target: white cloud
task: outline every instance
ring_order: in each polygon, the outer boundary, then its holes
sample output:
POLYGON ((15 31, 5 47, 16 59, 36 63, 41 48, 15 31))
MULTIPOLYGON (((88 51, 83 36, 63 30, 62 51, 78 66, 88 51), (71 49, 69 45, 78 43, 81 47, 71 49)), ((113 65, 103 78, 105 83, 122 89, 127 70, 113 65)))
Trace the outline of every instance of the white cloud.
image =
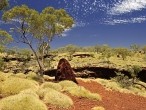
POLYGON ((122 24, 133 23, 141 23, 145 21, 146 21, 146 16, 140 16, 142 17, 138 17, 127 19, 119 19, 107 20, 103 23, 107 24, 112 25, 118 24, 122 24))
POLYGON ((145 7, 146 9, 146 0, 122 0, 124 1, 120 1, 115 4, 108 12, 109 14, 113 15, 117 15, 126 13, 135 11, 144 9, 145 7))

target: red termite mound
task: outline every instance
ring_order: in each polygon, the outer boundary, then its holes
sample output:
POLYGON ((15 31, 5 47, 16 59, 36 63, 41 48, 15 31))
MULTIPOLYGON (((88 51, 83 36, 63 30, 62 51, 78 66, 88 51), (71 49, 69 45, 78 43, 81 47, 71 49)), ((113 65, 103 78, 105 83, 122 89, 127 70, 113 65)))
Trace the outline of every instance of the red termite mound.
POLYGON ((68 80, 72 81, 78 84, 78 82, 76 80, 75 75, 72 68, 71 67, 71 66, 68 61, 64 58, 63 58, 61 59, 60 59, 58 64, 56 73, 55 77, 55 81, 68 80))

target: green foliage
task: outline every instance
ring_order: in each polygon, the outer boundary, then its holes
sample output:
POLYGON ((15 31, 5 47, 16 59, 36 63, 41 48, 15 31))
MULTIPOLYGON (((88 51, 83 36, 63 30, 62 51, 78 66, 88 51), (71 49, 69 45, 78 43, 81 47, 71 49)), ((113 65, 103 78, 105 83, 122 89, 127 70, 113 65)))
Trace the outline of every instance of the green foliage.
POLYGON ((122 88, 130 88, 128 87, 133 86, 133 81, 127 76, 119 72, 115 73, 117 74, 117 76, 111 79, 119 83, 122 88))
POLYGON ((124 48, 115 48, 114 51, 116 55, 122 55, 120 56, 124 59, 123 60, 127 59, 125 58, 130 55, 130 51, 128 49, 124 48))
POLYGON ((5 12, 2 17, 4 21, 8 22, 12 22, 12 24, 16 24, 11 29, 11 31, 20 34, 17 39, 20 42, 28 45, 34 54, 35 56, 40 69, 40 74, 42 75, 44 68, 44 62, 43 57, 48 49, 49 47, 49 45, 53 38, 57 35, 57 36, 62 34, 65 30, 71 28, 74 23, 73 18, 63 9, 55 9, 52 7, 47 7, 44 9, 43 9, 41 13, 37 12, 36 10, 32 9, 25 5, 21 5, 23 6, 16 6, 13 8, 5 12), (42 59, 41 61, 39 58, 39 56, 37 52, 33 46, 32 41, 34 38, 36 43, 37 42, 36 46, 40 49, 37 50, 42 50, 38 52, 40 52, 42 59), (17 23, 18 22, 20 23, 17 23))
POLYGON ((13 39, 11 35, 5 31, 0 29, 0 52, 4 52, 5 48, 5 45, 11 42, 13 39))
POLYGON ((8 6, 9 4, 8 5, 8 0, 0 0, 0 10, 2 10, 8 6))
POLYGON ((35 97, 35 96, 27 94, 20 94, 12 96, 11 96, 4 98, 0 100, 0 109, 3 110, 47 110, 47 106, 40 100, 38 100, 40 99, 35 97))
POLYGON ((0 44, 3 45, 4 45, 12 41, 13 40, 11 35, 5 31, 4 30, 0 30, 0 44))
POLYGON ((126 88, 130 88, 128 87, 134 86, 134 84, 138 81, 137 77, 138 73, 143 69, 139 66, 135 65, 131 67, 128 67, 128 71, 130 72, 132 79, 131 79, 127 76, 119 72, 115 73, 118 75, 114 78, 112 79, 116 81, 122 86, 120 87, 126 88))
POLYGON ((69 44, 71 45, 67 45, 65 48, 66 50, 69 54, 69 60, 71 61, 73 57, 72 55, 76 52, 77 48, 76 46, 69 44))
POLYGON ((136 44, 131 44, 133 45, 130 45, 131 50, 135 52, 138 52, 139 51, 141 47, 140 46, 136 44))
POLYGON ((102 54, 101 58, 106 58, 108 62, 109 60, 109 58, 113 55, 112 48, 111 48, 107 45, 103 45, 102 47, 101 45, 100 51, 102 54))
POLYGON ((94 51, 97 53, 99 53, 101 49, 101 46, 97 45, 94 46, 94 51))
POLYGON ((40 97, 41 97, 46 104, 52 104, 56 106, 56 107, 63 108, 68 108, 72 106, 73 104, 73 102, 71 98, 66 95, 63 94, 57 91, 50 88, 44 88, 46 89, 41 89, 38 93, 40 97))
POLYGON ((133 66, 128 68, 128 71, 132 74, 130 75, 134 78, 137 77, 138 73, 143 69, 141 67, 137 65, 133 65, 133 66))

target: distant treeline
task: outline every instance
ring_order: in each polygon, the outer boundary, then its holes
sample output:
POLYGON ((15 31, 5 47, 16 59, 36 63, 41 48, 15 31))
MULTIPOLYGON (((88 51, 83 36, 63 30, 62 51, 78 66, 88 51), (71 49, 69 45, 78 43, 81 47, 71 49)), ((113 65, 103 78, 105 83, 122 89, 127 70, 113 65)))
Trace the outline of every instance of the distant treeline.
POLYGON ((99 45, 91 46, 83 47, 75 45, 69 44, 70 45, 66 45, 66 46, 51 50, 51 52, 58 53, 73 52, 73 53, 76 52, 92 52, 101 53, 105 51, 115 51, 122 50, 136 52, 146 53, 146 44, 145 46, 141 46, 136 44, 129 45, 131 46, 126 48, 124 47, 114 47, 116 48, 110 47, 111 46, 104 44, 106 45, 99 45))

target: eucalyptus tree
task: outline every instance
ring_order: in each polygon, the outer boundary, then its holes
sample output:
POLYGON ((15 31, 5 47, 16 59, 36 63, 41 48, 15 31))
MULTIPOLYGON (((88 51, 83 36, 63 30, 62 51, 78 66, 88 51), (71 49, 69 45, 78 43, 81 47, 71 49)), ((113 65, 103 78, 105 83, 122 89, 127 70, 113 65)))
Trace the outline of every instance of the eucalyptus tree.
POLYGON ((40 60, 37 51, 38 50, 34 47, 41 48, 40 55, 41 53, 42 58, 48 48, 50 43, 53 39, 56 36, 60 36, 65 30, 66 29, 71 28, 74 23, 73 19, 65 10, 61 9, 55 9, 52 7, 48 7, 42 10, 41 14, 37 11, 28 7, 29 6, 23 5, 21 6, 16 6, 11 9, 7 11, 3 14, 3 20, 6 22, 13 24, 13 27, 11 28, 12 32, 17 33, 17 35, 18 35, 16 39, 17 41, 28 45, 34 54, 36 58, 40 70, 40 74, 43 75, 44 68, 43 65, 43 60, 40 60))
POLYGON ((13 40, 12 36, 7 32, 5 30, 1 30, 0 28, 0 52, 3 51, 5 45, 9 43, 13 40))
MULTIPOLYGON (((3 52, 5 48, 5 45, 12 41, 13 40, 11 35, 5 31, 0 29, 0 52, 3 52)), ((0 57, 0 69, 1 71, 4 64, 2 57, 0 57)))
MULTIPOLYGON (((6 44, 12 40, 12 39, 11 35, 4 30, 0 29, 0 51, 1 51, 5 48, 3 48, 5 44, 6 44)), ((7 7, 9 5, 7 0, 0 0, 0 11, 7 7)))

